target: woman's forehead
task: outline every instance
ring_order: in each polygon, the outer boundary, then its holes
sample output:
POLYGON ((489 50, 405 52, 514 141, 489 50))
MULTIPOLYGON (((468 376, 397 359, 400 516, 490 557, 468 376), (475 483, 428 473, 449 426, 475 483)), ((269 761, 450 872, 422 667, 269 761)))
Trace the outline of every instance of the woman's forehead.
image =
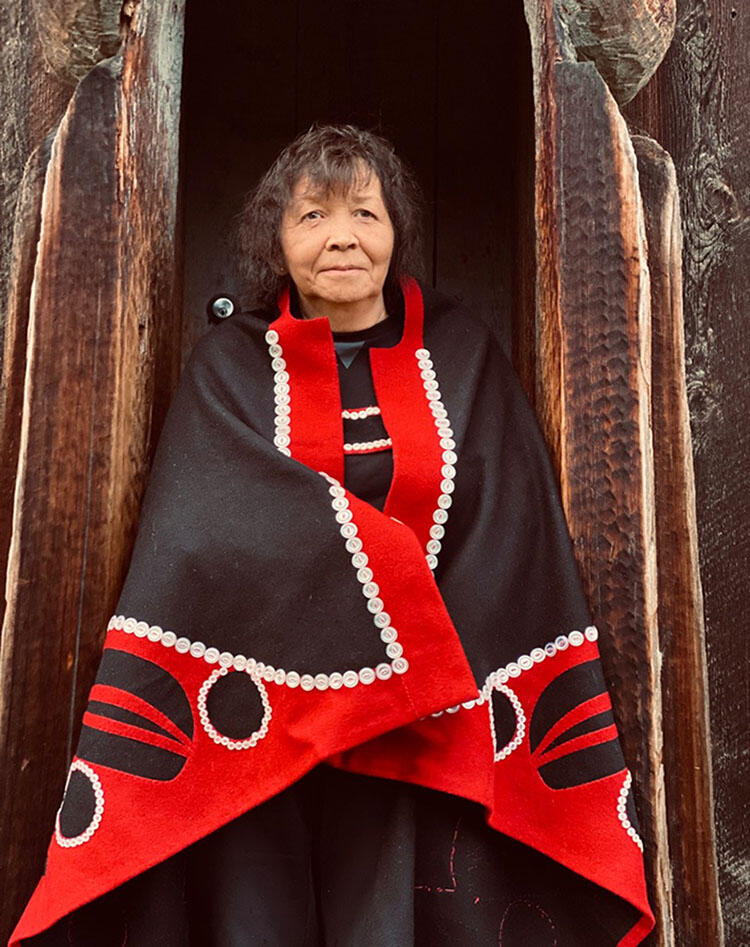
POLYGON ((380 182, 373 169, 363 163, 363 161, 346 169, 341 169, 339 173, 327 173, 314 170, 302 172, 294 183, 290 197, 291 201, 325 198, 333 194, 348 197, 352 195, 370 196, 374 193, 381 195, 380 182))

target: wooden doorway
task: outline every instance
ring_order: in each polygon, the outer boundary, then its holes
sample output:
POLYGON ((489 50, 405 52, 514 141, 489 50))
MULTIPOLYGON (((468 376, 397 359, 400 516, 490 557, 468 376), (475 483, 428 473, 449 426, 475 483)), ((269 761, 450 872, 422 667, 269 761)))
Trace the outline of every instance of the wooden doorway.
MULTIPOLYGON (((38 876, 85 700, 127 560, 149 460, 179 361, 209 324, 205 306, 212 296, 238 289, 229 234, 243 194, 284 144, 315 121, 347 121, 381 130, 414 167, 424 187, 428 212, 427 281, 468 301, 493 325, 533 396, 535 366, 549 395, 537 401, 557 456, 573 421, 578 432, 560 472, 575 489, 566 511, 596 599, 595 609, 606 630, 629 757, 643 795, 650 872, 664 886, 673 874, 684 916, 674 925, 667 895, 661 897, 661 943, 694 926, 694 903, 707 931, 716 929, 705 734, 699 728, 691 746, 667 742, 667 779, 683 845, 670 873, 662 808, 660 660, 695 692, 692 704, 666 690, 665 718, 700 722, 702 639, 695 627, 666 628, 660 640, 642 586, 655 583, 645 513, 653 505, 653 476, 640 445, 650 443, 649 412, 633 413, 626 431, 610 423, 624 403, 648 405, 650 378, 629 377, 640 335, 648 330, 641 275, 621 237, 640 200, 627 157, 630 139, 598 70, 561 41, 569 37, 565 3, 525 0, 536 62, 540 313, 544 344, 535 347, 534 148, 530 44, 521 4, 473 3, 469 9, 423 0, 354 4, 333 0, 188 3, 183 57, 183 3, 124 3, 120 53, 79 74, 64 121, 29 161, 19 208, 4 363, 3 469, 4 529, 7 610, 2 653, 5 835, 6 927, 12 925, 38 876), (627 557, 615 583, 610 559, 597 559, 591 537, 605 520, 627 557), (616 333, 620 348, 560 366, 559 352, 580 349, 580 339, 616 333), (602 455, 632 477, 600 480, 602 455), (575 389, 600 391, 595 411, 569 395, 575 389), (180 112, 180 226, 175 234, 178 134, 180 112), (685 793, 676 759, 704 793, 685 793), (679 631, 692 650, 689 662, 670 646, 679 631), (592 188, 586 171, 597 155, 602 172, 592 188)), ((651 241, 648 265, 678 285, 679 260, 659 268, 658 241, 651 241)), ((610 20, 627 31, 631 0, 609 3, 610 20)), ((653 416, 666 418, 666 444, 676 429, 671 413, 658 406, 653 416)), ((662 491, 672 498, 674 480, 662 475, 662 491)), ((660 563, 662 587, 675 584, 660 563)), ((46 100, 30 96, 31 116, 46 100)), ((28 25, 29 49, 40 39, 28 25)), ((693 550, 683 543, 678 564, 693 550)))
MULTIPOLYGON (((420 0, 389 0, 376 4, 288 0, 250 4, 232 0, 217 8, 204 0, 193 0, 187 5, 182 110, 182 185, 184 228, 184 352, 209 323, 205 305, 216 294, 238 290, 229 232, 243 196, 286 143, 315 122, 348 122, 378 131, 388 137, 416 172, 426 197, 426 279, 440 289, 469 301, 497 332, 507 349, 511 347, 511 321, 518 317, 520 248, 533 246, 533 113, 529 38, 521 4, 501 5, 485 0, 474 5, 470 16, 463 7, 420 0)), ((533 281, 533 259, 523 260, 533 281)), ((526 306, 533 306, 533 287, 526 297, 526 306)))

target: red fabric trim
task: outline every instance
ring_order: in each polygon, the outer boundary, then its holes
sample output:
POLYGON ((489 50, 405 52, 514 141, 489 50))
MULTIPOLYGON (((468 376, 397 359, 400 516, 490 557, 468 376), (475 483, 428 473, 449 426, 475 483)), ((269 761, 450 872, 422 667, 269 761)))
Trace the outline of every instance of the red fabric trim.
POLYGON ((609 695, 604 693, 583 702, 568 712, 555 723, 546 734, 534 751, 533 756, 539 756, 545 753, 546 747, 571 727, 600 712, 612 709, 609 695))
POLYGON ((84 713, 83 724, 113 734, 118 735, 186 756, 190 749, 183 744, 170 738, 135 725, 122 722, 109 717, 87 711, 84 713))
POLYGON ((176 740, 185 745, 191 744, 189 738, 164 714, 146 701, 129 692, 109 685, 95 684, 91 691, 89 699, 113 704, 134 712, 152 721, 174 736, 176 740))
POLYGON ((384 423, 393 443, 393 478, 384 509, 385 514, 409 525, 419 540, 423 551, 429 538, 429 532, 440 493, 442 456, 438 433, 426 397, 415 354, 423 345, 423 306, 421 293, 415 281, 407 279, 402 285, 405 307, 404 331, 400 343, 394 347, 371 350, 370 357, 373 380, 384 423))
POLYGON ((533 755, 541 767, 555 760, 572 754, 582 749, 617 738, 617 730, 615 725, 611 724, 606 727, 576 737, 544 753, 537 753, 533 755))
POLYGON ((290 450, 295 459, 315 470, 324 470, 331 476, 342 482, 344 477, 342 409, 335 352, 330 324, 326 318, 296 319, 290 311, 288 288, 281 295, 279 301, 280 315, 269 327, 277 332, 290 378, 290 450))
POLYGON ((649 907, 646 913, 620 941, 618 947, 637 947, 654 928, 654 919, 649 907))

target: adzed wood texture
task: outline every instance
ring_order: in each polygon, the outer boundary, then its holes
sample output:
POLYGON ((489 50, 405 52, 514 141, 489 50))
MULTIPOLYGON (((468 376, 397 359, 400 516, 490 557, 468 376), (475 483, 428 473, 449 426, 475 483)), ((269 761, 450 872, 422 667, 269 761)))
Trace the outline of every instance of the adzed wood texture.
POLYGON ((619 104, 629 101, 649 80, 662 60, 674 33, 677 0, 556 0, 557 11, 580 58, 593 61, 619 104))
POLYGON ((15 2, 0 5, 0 87, 3 91, 2 106, 0 110, 0 338, 4 327, 11 284, 15 278, 10 276, 13 254, 14 230, 17 230, 16 205, 21 192, 28 193, 28 180, 22 184, 27 163, 36 161, 32 156, 48 134, 53 131, 63 112, 72 92, 70 84, 47 71, 32 9, 28 3, 15 2))
POLYGON ((593 64, 578 62, 560 7, 551 0, 527 0, 525 6, 532 40, 537 138, 536 157, 537 274, 536 405, 558 471, 564 507, 594 618, 602 630, 601 648, 626 757, 633 772, 644 843, 650 895, 658 923, 653 939, 662 944, 674 943, 672 916, 672 879, 664 788, 662 709, 658 615, 655 484, 650 417, 651 353, 650 288, 645 227, 635 156, 624 120, 611 93, 593 64))
POLYGON ((652 360, 652 419, 654 448, 659 640, 662 654, 663 715, 665 786, 670 854, 673 865, 679 868, 673 889, 673 920, 676 942, 718 945, 724 942, 718 890, 708 710, 708 688, 702 594, 698 560, 698 541, 692 449, 686 380, 682 292, 682 232, 675 170, 671 158, 660 145, 648 137, 636 135, 632 139, 638 163, 639 180, 645 212, 651 294, 652 360))
MULTIPOLYGON (((41 872, 53 813, 59 800, 83 702, 91 684, 106 623, 118 593, 132 538, 150 447, 177 370, 179 320, 176 247, 177 171, 182 10, 179 4, 142 3, 119 56, 95 67, 79 84, 53 142, 42 193, 38 248, 31 285, 22 410, 0 658, 0 742, 4 760, 0 790, 4 934, 10 930, 41 872)), ((34 239, 33 187, 30 183, 29 213, 16 234, 19 255, 34 239)), ((17 386, 23 347, 17 344, 7 366, 6 382, 17 386)), ((22 296, 28 268, 18 265, 16 293, 22 296)), ((1 430, 14 430, 10 419, 1 430)))
POLYGON ((49 70, 74 87, 99 61, 117 54, 120 43, 121 9, 134 4, 125 4, 120 0, 29 0, 44 61, 49 70))
MULTIPOLYGON (((607 67, 607 31, 629 30, 641 3, 558 4, 551 0, 526 2, 534 55, 537 132, 537 277, 536 404, 558 467, 566 514, 596 619, 606 630, 602 648, 627 757, 634 771, 646 850, 648 879, 658 925, 651 940, 663 944, 723 944, 722 915, 718 897, 707 698, 706 659, 682 319, 681 223, 675 173, 669 155, 651 138, 630 137, 610 90, 624 102, 632 94, 607 67), (585 8, 600 15, 590 49, 570 17, 585 8), (578 56, 590 57, 614 88, 608 89, 597 71, 573 60, 578 56)), ((662 23, 664 52, 674 12, 667 3, 650 11, 662 23)), ((620 49, 621 66, 630 66, 620 49)))
POLYGON ((750 71, 747 66, 750 46, 750 5, 732 0, 680 0, 674 41, 655 77, 625 110, 632 125, 658 140, 673 158, 679 188, 683 235, 683 285, 686 365, 695 476, 697 521, 705 620, 718 874, 726 944, 750 944, 750 837, 748 733, 750 729, 750 637, 748 633, 748 575, 750 571, 750 243, 750 71))

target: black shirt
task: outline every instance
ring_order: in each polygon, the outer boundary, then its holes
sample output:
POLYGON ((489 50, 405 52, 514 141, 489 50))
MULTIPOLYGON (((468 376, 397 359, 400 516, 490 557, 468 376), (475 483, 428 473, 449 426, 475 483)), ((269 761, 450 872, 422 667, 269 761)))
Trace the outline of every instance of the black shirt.
POLYGON ((393 460, 388 434, 379 411, 370 368, 369 349, 373 347, 391 347, 399 342, 403 328, 403 316, 395 313, 370 328, 352 332, 333 332, 337 360, 342 406, 344 410, 345 474, 344 486, 357 496, 382 510, 390 486, 393 473, 393 460))

